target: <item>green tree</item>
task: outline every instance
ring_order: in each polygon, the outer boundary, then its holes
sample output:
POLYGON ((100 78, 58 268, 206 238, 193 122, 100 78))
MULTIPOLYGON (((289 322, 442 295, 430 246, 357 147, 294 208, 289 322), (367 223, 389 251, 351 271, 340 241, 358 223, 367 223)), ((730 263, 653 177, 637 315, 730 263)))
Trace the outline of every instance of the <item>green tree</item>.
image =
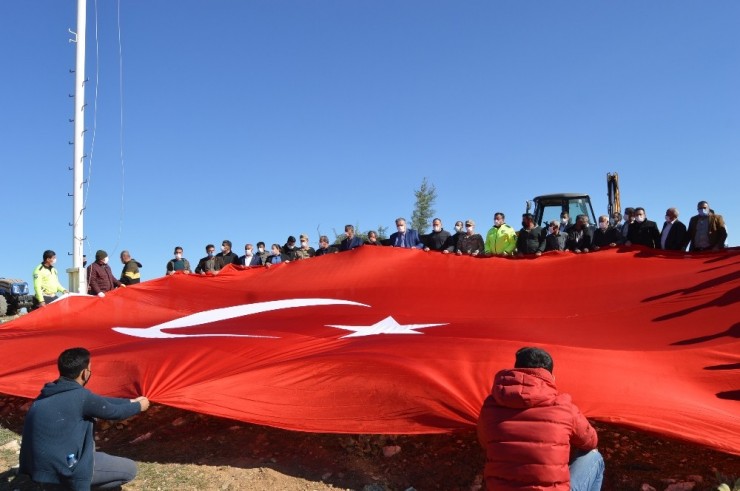
POLYGON ((435 213, 433 206, 437 196, 435 185, 428 183, 426 177, 423 180, 419 189, 414 191, 416 199, 415 207, 411 217, 411 227, 419 232, 419 234, 424 234, 435 213))

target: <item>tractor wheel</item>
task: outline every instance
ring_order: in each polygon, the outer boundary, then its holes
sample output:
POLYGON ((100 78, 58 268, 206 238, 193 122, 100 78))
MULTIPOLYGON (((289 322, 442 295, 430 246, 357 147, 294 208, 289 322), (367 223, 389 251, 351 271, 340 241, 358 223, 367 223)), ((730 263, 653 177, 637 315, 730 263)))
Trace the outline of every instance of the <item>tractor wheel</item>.
POLYGON ((8 306, 7 300, 5 296, 0 295, 0 317, 5 316, 7 312, 8 306))

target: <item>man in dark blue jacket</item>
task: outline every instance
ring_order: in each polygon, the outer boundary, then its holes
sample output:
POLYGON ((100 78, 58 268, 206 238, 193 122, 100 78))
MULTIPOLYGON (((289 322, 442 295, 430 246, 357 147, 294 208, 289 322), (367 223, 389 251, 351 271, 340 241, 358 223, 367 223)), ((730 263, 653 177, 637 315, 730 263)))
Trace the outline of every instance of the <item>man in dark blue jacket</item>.
POLYGON ((391 234, 389 241, 390 245, 396 247, 422 249, 424 246, 417 231, 413 229, 407 229, 405 218, 397 218, 395 222, 397 227, 397 232, 391 234))
POLYGON ((118 420, 130 417, 148 409, 150 400, 142 396, 135 399, 110 398, 98 396, 84 387, 91 377, 90 352, 84 348, 71 348, 61 353, 57 363, 60 376, 56 381, 47 383, 29 410, 24 423, 20 456, 20 473, 30 475, 32 480, 38 483, 61 485, 71 490, 89 490, 92 486, 104 488, 119 487, 135 478, 137 471, 136 465, 132 460, 95 451, 93 423, 95 419, 118 420))

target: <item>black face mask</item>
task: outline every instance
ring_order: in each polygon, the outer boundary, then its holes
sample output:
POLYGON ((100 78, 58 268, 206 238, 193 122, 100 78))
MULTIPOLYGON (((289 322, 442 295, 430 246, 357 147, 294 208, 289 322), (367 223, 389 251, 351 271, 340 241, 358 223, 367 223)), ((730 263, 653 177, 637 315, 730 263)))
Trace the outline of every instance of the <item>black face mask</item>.
POLYGON ((91 377, 91 372, 88 368, 88 376, 85 380, 85 378, 83 378, 83 387, 87 385, 91 377))

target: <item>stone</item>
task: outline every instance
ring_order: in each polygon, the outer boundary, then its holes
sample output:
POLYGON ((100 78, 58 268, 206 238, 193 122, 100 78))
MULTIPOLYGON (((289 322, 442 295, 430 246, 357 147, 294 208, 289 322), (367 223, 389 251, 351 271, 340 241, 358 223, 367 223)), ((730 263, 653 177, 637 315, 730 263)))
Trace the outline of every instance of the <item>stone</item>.
POLYGON ((382 452, 383 450, 383 455, 387 458, 391 457, 401 452, 401 447, 396 445, 394 446, 387 446, 383 447, 382 452))

